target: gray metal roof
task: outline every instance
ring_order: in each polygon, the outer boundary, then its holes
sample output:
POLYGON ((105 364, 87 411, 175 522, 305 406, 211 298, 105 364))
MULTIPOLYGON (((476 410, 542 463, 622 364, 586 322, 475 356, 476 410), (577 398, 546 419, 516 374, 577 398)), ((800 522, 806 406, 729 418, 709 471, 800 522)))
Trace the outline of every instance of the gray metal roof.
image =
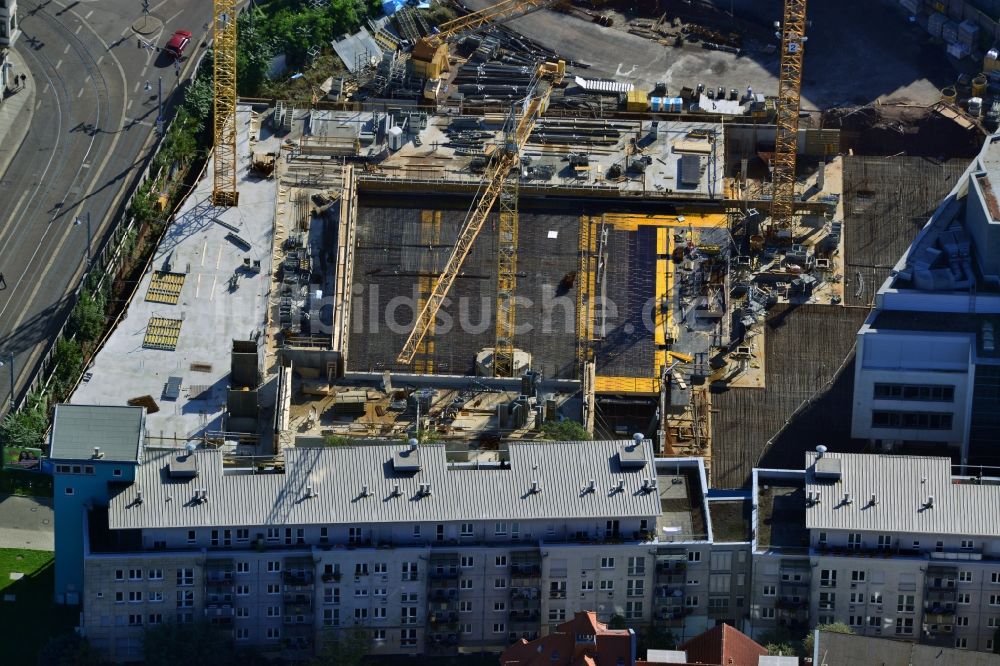
POLYGON ((381 47, 363 26, 357 33, 343 37, 342 39, 331 43, 335 52, 350 72, 354 73, 357 69, 359 56, 369 59, 374 59, 379 63, 383 57, 383 51, 381 47))
POLYGON ((825 457, 840 461, 840 476, 838 480, 817 479, 814 466, 816 453, 806 453, 806 499, 812 493, 820 493, 820 502, 806 507, 806 526, 810 529, 823 529, 988 536, 1000 534, 1000 516, 994 509, 1000 502, 1000 485, 956 483, 952 477, 950 458, 932 457, 825 453, 825 457), (850 503, 844 502, 845 492, 850 494, 850 503), (872 506, 871 497, 876 494, 876 503, 872 506), (926 504, 933 495, 933 507, 926 504))
POLYGON ((406 444, 286 449, 286 473, 246 474, 223 473, 221 454, 214 450, 196 450, 198 476, 190 479, 170 478, 167 469, 172 458, 186 455, 185 451, 148 450, 133 484, 112 499, 108 510, 111 529, 400 522, 440 522, 466 520, 515 520, 617 517, 654 517, 660 513, 659 494, 642 490, 644 481, 656 477, 650 441, 639 444, 646 463, 641 469, 620 467, 618 454, 621 446, 632 446, 634 442, 596 441, 588 442, 523 442, 510 444, 510 466, 447 466, 444 445, 425 445, 420 448, 420 471, 413 473, 395 472, 392 463, 394 454, 406 448, 406 444), (207 502, 192 502, 196 490, 206 489, 207 502), (422 484, 430 484, 430 495, 420 495, 422 484), (591 479, 595 482, 595 492, 584 492, 591 479), (532 481, 538 481, 540 492, 531 492, 532 481), (141 489, 142 502, 134 502, 141 489), (309 486, 315 495, 307 498, 309 486))
POLYGON ((868 637, 820 631, 816 646, 816 666, 939 666, 946 664, 960 664, 964 666, 1000 666, 1000 655, 911 643, 907 641, 898 641, 882 638, 868 637))
POLYGON ((141 441, 144 433, 145 409, 141 407, 123 406, 100 406, 60 404, 55 407, 51 437, 50 457, 55 460, 95 460, 94 448, 99 446, 104 461, 135 462, 141 459, 141 441))

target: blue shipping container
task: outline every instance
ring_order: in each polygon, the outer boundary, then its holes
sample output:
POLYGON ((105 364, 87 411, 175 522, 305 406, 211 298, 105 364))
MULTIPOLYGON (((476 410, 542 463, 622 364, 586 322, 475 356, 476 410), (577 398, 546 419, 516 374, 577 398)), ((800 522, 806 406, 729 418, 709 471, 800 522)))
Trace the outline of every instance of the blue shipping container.
POLYGON ((682 110, 682 98, 678 97, 667 98, 665 97, 650 97, 651 110, 654 112, 667 113, 680 113, 682 110))

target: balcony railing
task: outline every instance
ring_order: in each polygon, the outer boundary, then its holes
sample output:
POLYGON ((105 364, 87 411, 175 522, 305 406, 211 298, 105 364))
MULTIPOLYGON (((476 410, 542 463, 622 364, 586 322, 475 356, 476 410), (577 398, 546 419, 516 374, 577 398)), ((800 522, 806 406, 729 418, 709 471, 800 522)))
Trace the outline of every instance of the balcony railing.
POLYGON ((285 571, 283 575, 283 580, 285 584, 301 586, 311 585, 314 581, 314 574, 310 571, 285 571))
POLYGON ((564 599, 568 596, 566 590, 549 590, 549 599, 564 599))
POLYGON ((452 567, 448 568, 433 568, 429 570, 429 577, 433 579, 449 579, 458 578, 460 574, 460 571, 458 567, 452 567))

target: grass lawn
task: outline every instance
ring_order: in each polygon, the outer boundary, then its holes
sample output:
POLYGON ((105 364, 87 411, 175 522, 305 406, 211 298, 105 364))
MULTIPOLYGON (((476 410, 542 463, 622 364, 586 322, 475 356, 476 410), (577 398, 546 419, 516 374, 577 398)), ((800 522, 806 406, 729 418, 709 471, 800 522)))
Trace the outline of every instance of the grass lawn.
POLYGON ((4 645, 2 661, 7 664, 32 665, 37 662, 37 653, 51 637, 72 631, 78 616, 77 608, 57 607, 52 603, 54 584, 54 556, 53 552, 12 549, 0 549, 0 641, 4 645), (24 573, 24 577, 16 581, 9 578, 12 572, 24 573), (3 595, 15 594, 15 601, 2 601, 3 595))

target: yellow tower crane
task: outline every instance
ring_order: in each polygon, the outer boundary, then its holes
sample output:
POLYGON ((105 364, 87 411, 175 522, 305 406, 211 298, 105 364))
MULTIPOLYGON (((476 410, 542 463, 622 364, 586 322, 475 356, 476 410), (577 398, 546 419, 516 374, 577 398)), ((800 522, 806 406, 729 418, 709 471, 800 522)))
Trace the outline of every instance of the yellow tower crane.
POLYGON ((214 157, 213 205, 225 207, 238 205, 238 191, 236 185, 237 159, 236 122, 237 82, 237 21, 236 0, 213 0, 214 61, 213 65, 214 157))
POLYGON ((411 66, 413 74, 419 77, 430 79, 438 79, 448 68, 448 55, 447 40, 455 35, 480 28, 488 23, 510 19, 537 10, 565 4, 567 0, 502 0, 484 9, 440 24, 437 28, 437 32, 421 39, 414 45, 411 54, 411 66))
POLYGON ((770 213, 770 233, 792 228, 793 222, 795 187, 797 133, 799 124, 800 98, 806 25, 807 0, 784 0, 783 22, 780 27, 781 45, 778 98, 776 112, 776 137, 774 163, 772 178, 773 190, 770 213))
POLYGON ((537 119, 546 109, 553 85, 560 82, 565 73, 565 62, 541 64, 527 96, 519 108, 512 113, 505 128, 503 145, 495 152, 444 269, 435 281, 431 293, 417 316, 414 327, 397 358, 397 363, 410 364, 419 346, 435 319, 490 211, 500 201, 497 313, 496 332, 497 339, 493 364, 495 376, 510 376, 513 371, 514 291, 516 280, 518 221, 517 197, 520 174, 520 154, 530 135, 537 119))

